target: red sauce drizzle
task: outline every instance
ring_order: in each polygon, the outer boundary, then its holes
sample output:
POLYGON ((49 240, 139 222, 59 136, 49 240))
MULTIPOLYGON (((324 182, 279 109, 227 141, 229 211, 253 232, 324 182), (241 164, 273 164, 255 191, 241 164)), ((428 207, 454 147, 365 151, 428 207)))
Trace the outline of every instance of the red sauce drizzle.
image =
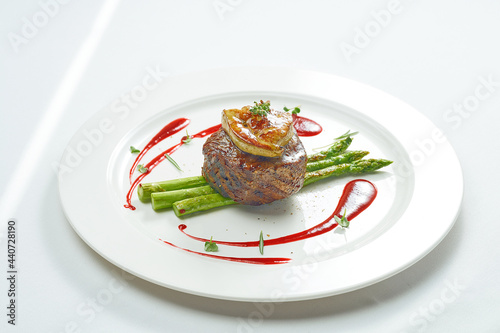
POLYGON ((317 135, 321 133, 323 129, 322 128, 318 123, 310 119, 293 114, 293 125, 298 135, 308 137, 317 135))
MULTIPOLYGON (((126 199, 127 203, 123 206, 132 210, 136 209, 131 203, 131 198, 133 193, 135 189, 142 180, 159 164, 166 159, 166 154, 170 155, 175 152, 178 148, 184 144, 187 137, 183 136, 180 142, 164 151, 155 157, 149 162, 144 167, 148 169, 146 172, 139 175, 134 181, 131 185, 127 194, 126 199)), ((165 133, 169 132, 167 126, 172 125, 176 130, 170 130, 171 135, 175 134, 184 128, 189 124, 189 120, 185 118, 180 118, 173 121, 162 129, 155 137, 160 137, 159 133, 165 133), (179 125, 179 123, 186 124, 183 127, 179 125), (178 119, 183 119, 182 123, 178 119)), ((221 126, 221 124, 218 124, 193 135, 190 135, 190 138, 201 138, 212 134, 218 130, 221 126)), ((165 138, 156 141, 152 140, 148 143, 147 148, 149 150, 165 138)), ((134 170, 134 166, 130 172, 132 173, 134 170)), ((136 159, 137 163, 140 155, 136 159)))
MULTIPOLYGON (((368 207, 374 200, 377 194, 377 190, 374 184, 365 179, 356 179, 346 184, 341 197, 337 206, 333 213, 325 220, 319 224, 306 230, 300 232, 277 238, 265 240, 264 243, 265 246, 282 244, 302 240, 323 234, 334 229, 339 224, 335 221, 334 216, 342 217, 345 210, 347 219, 350 221, 357 216, 368 207)), ((254 247, 259 246, 259 241, 252 241, 238 242, 213 240, 216 244, 243 247, 254 247)), ((198 237, 185 233, 187 226, 183 224, 177 226, 181 232, 193 239, 204 242, 209 241, 208 239, 198 237)))
MULTIPOLYGON (((354 183, 348 190, 348 185, 355 181, 347 184, 338 206, 334 213, 326 220, 314 227, 299 233, 265 241, 263 245, 271 245, 287 243, 311 237, 322 234, 335 228, 338 224, 335 222, 330 222, 334 216, 342 213, 345 207, 350 212, 346 215, 349 220, 353 218, 370 205, 376 195, 376 190, 373 184, 367 181, 363 181, 372 185, 371 200, 360 201, 356 201, 351 194, 356 192, 354 183), (345 196, 347 190, 350 194, 345 196)), ((127 203, 124 207, 135 211, 135 207, 131 203, 132 194, 141 181, 159 164, 166 159, 166 154, 170 155, 186 142, 187 136, 183 136, 180 142, 164 151, 158 155, 145 165, 148 171, 141 174, 132 182, 132 176, 137 166, 144 155, 152 148, 164 139, 177 133, 189 125, 190 120, 186 118, 178 118, 168 124, 159 132, 154 136, 136 158, 129 172, 129 179, 132 183, 126 197, 127 203)), ((273 257, 269 258, 263 257, 243 258, 237 257, 221 256, 189 250, 160 239, 164 243, 184 251, 195 254, 216 259, 244 263, 267 265, 272 264, 283 264, 289 262, 291 258, 285 258, 273 257)), ((315 136, 322 132, 322 127, 317 123, 310 119, 298 116, 293 114, 293 124, 296 131, 299 136, 315 136)), ((213 134, 221 128, 221 124, 218 124, 193 135, 189 138, 201 138, 213 134)), ((259 242, 233 242, 215 241, 220 244, 245 247, 250 246, 259 246, 259 242)), ((181 224, 178 229, 191 238, 204 242, 210 240, 189 235, 184 230, 187 225, 181 224)), ((364 180, 358 180, 359 183, 364 180)))
POLYGON ((153 147, 157 144, 162 141, 166 138, 171 136, 177 133, 186 127, 187 127, 190 122, 190 120, 186 118, 178 118, 163 127, 148 143, 141 151, 136 158, 130 170, 129 175, 129 179, 131 183, 132 179, 132 176, 137 166, 144 155, 153 147))
POLYGON ((198 252, 183 248, 177 246, 172 243, 159 239, 164 243, 187 252, 199 255, 216 259, 224 260, 243 263, 268 265, 271 264, 283 264, 288 262, 292 259, 288 258, 268 258, 262 257, 244 258, 224 256, 219 256, 206 253, 198 252))

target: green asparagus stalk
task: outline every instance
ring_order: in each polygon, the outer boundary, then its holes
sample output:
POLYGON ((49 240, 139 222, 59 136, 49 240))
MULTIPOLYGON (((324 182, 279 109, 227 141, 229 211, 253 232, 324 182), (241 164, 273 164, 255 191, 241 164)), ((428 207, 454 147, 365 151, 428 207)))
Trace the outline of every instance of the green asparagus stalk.
POLYGON ((308 156, 308 162, 313 162, 326 159, 337 156, 345 152, 351 143, 352 142, 352 138, 348 136, 348 137, 339 140, 334 142, 328 149, 308 156))
POLYGON ((206 179, 202 176, 192 176, 194 177, 189 177, 158 182, 152 183, 144 183, 139 185, 137 191, 139 199, 143 202, 149 202, 151 199, 151 194, 155 192, 161 192, 192 188, 200 186, 207 185, 206 179))
POLYGON ((172 207, 175 213, 178 217, 182 216, 196 212, 203 211, 218 207, 229 205, 238 204, 234 200, 225 197, 217 193, 215 194, 211 194, 190 198, 175 202, 172 207))
POLYGON ((189 198, 200 196, 204 195, 218 193, 209 185, 204 185, 198 187, 183 189, 169 191, 159 192, 155 192, 151 194, 151 202, 153 210, 159 210, 167 208, 171 208, 174 202, 189 198))
MULTIPOLYGON (((310 172, 306 172, 304 182, 304 186, 329 177, 347 174, 352 174, 367 173, 375 171, 383 167, 390 165, 393 161, 382 159, 368 159, 355 161, 351 164, 346 163, 332 166, 322 169, 310 172)), ((190 198, 174 202, 172 206, 176 215, 178 217, 190 214, 196 212, 206 210, 213 208, 233 204, 237 204, 232 199, 224 197, 219 194, 210 194, 198 197, 190 198)))
POLYGON ((352 174, 367 173, 375 171, 383 167, 390 165, 393 161, 382 159, 366 159, 355 161, 350 164, 343 164, 335 165, 322 169, 310 172, 306 172, 303 186, 305 186, 328 177, 344 175, 345 174, 352 174))
POLYGON ((348 151, 343 154, 325 159, 313 162, 307 163, 307 171, 310 172, 325 168, 330 166, 335 165, 354 162, 354 161, 359 160, 365 156, 370 153, 367 151, 348 151))

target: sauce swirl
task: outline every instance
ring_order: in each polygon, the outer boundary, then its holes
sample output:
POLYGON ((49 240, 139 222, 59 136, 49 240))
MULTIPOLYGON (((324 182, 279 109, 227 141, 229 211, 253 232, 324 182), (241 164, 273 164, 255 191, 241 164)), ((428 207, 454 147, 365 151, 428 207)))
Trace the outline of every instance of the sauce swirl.
MULTIPOLYGON (((170 155, 175 152, 178 148, 184 144, 187 139, 187 136, 183 136, 179 143, 167 149, 155 157, 145 165, 147 171, 139 175, 132 183, 126 196, 126 202, 128 203, 123 206, 132 210, 136 209, 131 203, 131 198, 135 189, 142 180, 159 164, 166 159, 166 154, 170 155)), ((189 124, 189 120, 185 118, 179 118, 166 125, 150 142, 146 147, 149 150, 165 138, 174 134, 185 128, 189 124)), ((190 138, 201 138, 213 134, 222 126, 219 124, 203 130, 193 135, 190 135, 190 138)), ((130 176, 133 172, 143 154, 142 153, 146 148, 145 148, 136 159, 133 166, 130 171, 130 176)))
MULTIPOLYGON (((330 216, 320 223, 308 229, 292 234, 264 241, 264 246, 276 245, 294 242, 318 236, 332 230, 338 226, 334 216, 341 217, 346 211, 346 218, 350 221, 371 205, 377 194, 377 190, 374 184, 365 179, 356 179, 346 184, 336 208, 330 216)), ((131 202, 132 193, 141 181, 157 166, 170 155, 183 145, 188 137, 183 135, 179 143, 167 149, 146 164, 147 172, 140 174, 132 183, 132 176, 137 166, 145 154, 152 148, 164 139, 177 133, 189 125, 190 120, 186 118, 178 118, 169 123, 156 134, 141 151, 134 161, 129 173, 130 187, 126 197, 127 203, 123 207, 135 210, 131 202)), ((283 264, 289 262, 291 258, 267 257, 239 257, 223 256, 200 252, 180 247, 170 242, 160 239, 164 243, 175 248, 198 255, 216 259, 235 262, 266 265, 283 264)), ((322 132, 322 126, 310 119, 293 114, 293 126, 299 136, 315 136, 322 132)), ((256 247, 260 246, 260 241, 228 241, 212 240, 218 244, 241 247, 256 247)), ((217 132, 221 127, 221 123, 189 136, 191 138, 202 138, 217 132)), ((208 239, 187 234, 185 224, 181 224, 177 227, 184 235, 201 242, 208 242, 208 239)))
POLYGON ((314 121, 310 119, 293 114, 293 125, 298 135, 301 136, 308 137, 317 135, 321 133, 323 129, 322 129, 321 125, 314 121))
POLYGON ((172 121, 161 129, 148 143, 140 152, 136 158, 129 172, 129 177, 130 183, 132 180, 132 176, 137 166, 144 155, 152 148, 160 142, 169 137, 177 133, 189 125, 190 120, 186 118, 179 118, 172 121))
POLYGON ((222 256, 199 252, 180 247, 174 244, 164 240, 159 239, 164 243, 178 249, 191 253, 215 259, 244 263, 255 264, 267 265, 276 264, 283 264, 288 262, 292 259, 289 258, 263 257, 250 257, 252 258, 244 257, 240 257, 222 256))
MULTIPOLYGON (((334 218, 336 216, 340 218, 346 211, 346 218, 350 221, 371 205, 377 194, 377 190, 374 184, 365 179, 356 179, 346 184, 340 199, 334 212, 326 219, 322 222, 310 228, 300 232, 273 239, 264 240, 264 246, 276 245, 294 242, 321 235, 336 228, 338 225, 334 218)), ((242 242, 236 241, 231 241, 213 240, 216 244, 241 247, 255 247, 259 246, 259 241, 246 241, 242 242)), ((185 230, 188 227, 184 224, 179 224, 178 229, 187 236, 193 239, 204 242, 210 240, 188 234, 185 230)))

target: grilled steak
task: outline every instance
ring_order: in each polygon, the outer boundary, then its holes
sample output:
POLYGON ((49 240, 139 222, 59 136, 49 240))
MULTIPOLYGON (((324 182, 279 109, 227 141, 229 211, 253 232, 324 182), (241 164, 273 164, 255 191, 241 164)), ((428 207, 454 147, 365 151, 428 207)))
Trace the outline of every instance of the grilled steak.
POLYGON ((282 155, 278 157, 269 157, 254 155, 240 150, 231 140, 222 128, 209 137, 203 147, 204 161, 202 173, 210 185, 222 195, 231 198, 237 202, 249 205, 261 205, 285 198, 299 191, 302 187, 306 170, 307 154, 298 136, 295 134, 285 147, 282 155))

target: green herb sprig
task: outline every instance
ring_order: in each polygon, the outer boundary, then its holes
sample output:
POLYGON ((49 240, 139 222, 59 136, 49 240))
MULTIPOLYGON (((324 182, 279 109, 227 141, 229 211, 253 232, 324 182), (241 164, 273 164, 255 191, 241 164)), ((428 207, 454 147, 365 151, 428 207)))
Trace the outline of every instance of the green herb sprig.
POLYGON ((335 215, 334 218, 337 223, 343 228, 348 228, 350 223, 347 219, 346 216, 346 210, 344 210, 344 213, 342 217, 340 219, 339 217, 335 215))
POLYGON ((255 101, 254 102, 255 105, 250 108, 251 113, 256 115, 265 116, 270 112, 270 101, 264 102, 261 100, 259 103, 255 101))
POLYGON ((214 241, 213 243, 212 238, 211 236, 210 241, 205 242, 204 247, 205 251, 208 252, 217 252, 218 250, 218 246, 214 241))
POLYGON ((148 168, 141 164, 139 164, 138 166, 137 164, 137 169, 140 173, 144 173, 148 172, 148 168))
POLYGON ((192 141, 192 137, 189 135, 187 130, 186 129, 186 134, 185 139, 182 140, 183 143, 187 144, 191 142, 192 141))
POLYGON ((259 238, 259 251, 261 254, 262 256, 264 253, 264 242, 263 233, 261 230, 259 238))
POLYGON ((299 106, 297 106, 293 109, 290 109, 285 106, 284 108, 283 106, 283 110, 286 112, 292 111, 291 112, 293 113, 291 114, 296 114, 300 113, 301 110, 299 106))
POLYGON ((350 138, 350 137, 355 135, 359 133, 358 131, 354 132, 351 132, 349 129, 348 131, 340 136, 333 139, 334 140, 335 140, 334 142, 324 146, 313 148, 314 152, 315 151, 326 148, 331 147, 337 143, 337 141, 350 138))
POLYGON ((130 152, 134 154, 136 153, 140 153, 140 150, 135 148, 134 146, 130 146, 130 152))
POLYGON ((169 162, 171 162, 179 171, 183 171, 182 170, 178 164, 169 154, 165 154, 165 156, 169 162))
POLYGON ((349 137, 353 136, 359 133, 358 131, 350 133, 352 132, 349 129, 347 132, 340 136, 334 139, 334 140, 338 140, 349 137))

